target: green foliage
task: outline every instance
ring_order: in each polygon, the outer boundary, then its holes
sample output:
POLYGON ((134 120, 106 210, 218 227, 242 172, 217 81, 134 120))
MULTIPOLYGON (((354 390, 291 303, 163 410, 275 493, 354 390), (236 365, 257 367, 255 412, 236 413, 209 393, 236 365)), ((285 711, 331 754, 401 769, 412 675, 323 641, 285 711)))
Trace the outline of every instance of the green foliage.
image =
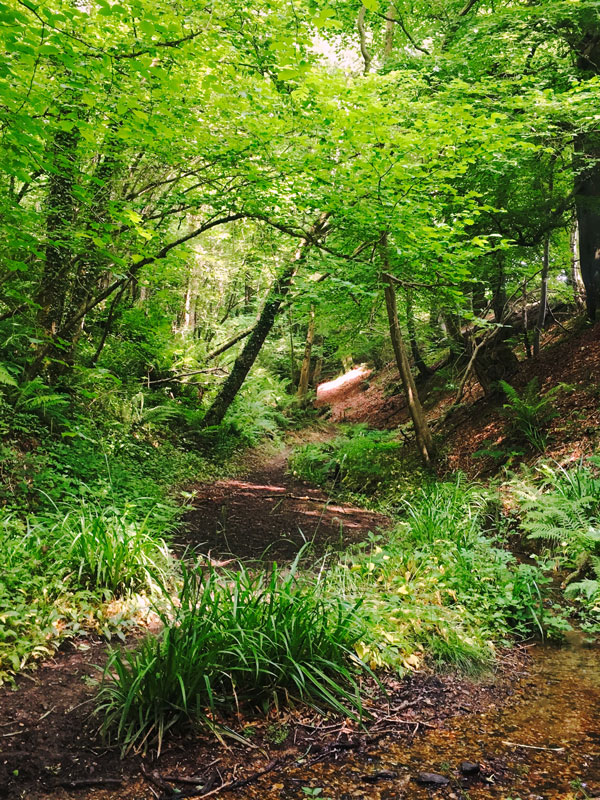
POLYGON ((538 379, 534 377, 527 385, 520 396, 515 388, 505 381, 499 381, 500 385, 507 399, 507 403, 503 407, 512 427, 513 431, 525 437, 529 444, 540 452, 544 452, 547 444, 547 437, 546 428, 557 413, 553 406, 553 399, 564 387, 560 384, 541 396, 538 379))
POLYGON ((335 485, 352 491, 367 493, 374 490, 381 484, 390 480, 399 455, 400 445, 391 432, 370 430, 365 425, 345 426, 343 434, 327 442, 303 445, 295 449, 288 465, 293 474, 303 479, 322 485, 335 485))
POLYGON ((368 636, 359 644, 358 653, 373 666, 393 666, 401 670, 418 668, 425 660, 469 672, 488 667, 494 657, 493 642, 505 643, 514 635, 524 637, 540 631, 544 624, 540 590, 545 580, 537 568, 523 565, 485 533, 491 494, 459 477, 455 481, 425 486, 405 502, 406 521, 398 525, 391 536, 380 537, 354 554, 348 555, 333 571, 330 584, 336 587, 336 594, 350 601, 360 597, 363 601, 363 613, 368 617, 368 636))
POLYGON ((152 510, 142 517, 134 503, 121 508, 111 506, 99 508, 87 501, 82 501, 80 506, 68 511, 60 525, 61 535, 57 542, 57 546, 76 574, 77 585, 94 590, 105 589, 117 597, 128 591, 153 591, 157 583, 168 583, 172 569, 171 558, 166 543, 151 530, 156 523, 152 510))
POLYGON ((128 625, 139 611, 135 593, 151 595, 156 592, 158 583, 171 582, 173 570, 169 553, 163 540, 165 517, 160 507, 155 513, 131 504, 124 507, 107 506, 100 509, 95 503, 75 499, 37 515, 29 514, 23 522, 15 512, 1 511, 0 544, 4 565, 0 582, 0 684, 29 662, 50 655, 62 639, 92 629, 108 635, 128 625), (108 609, 115 598, 122 598, 119 611, 108 609))
POLYGON ((254 574, 243 568, 236 572, 218 572, 203 564, 194 569, 183 566, 183 581, 177 601, 169 612, 160 614, 164 628, 158 636, 148 638, 134 650, 114 650, 108 662, 96 706, 103 719, 102 731, 119 742, 124 750, 145 748, 156 743, 159 749, 166 733, 176 725, 187 723, 222 732, 226 729, 214 717, 245 706, 262 707, 285 700, 301 700, 322 708, 332 708, 357 719, 363 714, 355 675, 362 667, 351 652, 361 633, 357 602, 347 604, 327 593, 325 584, 298 577, 295 567, 284 573, 274 565, 270 573, 254 574))
POLYGON ((555 568, 573 570, 565 579, 566 594, 570 597, 579 597, 585 612, 597 619, 600 613, 600 477, 598 473, 600 460, 596 457, 569 467, 540 465, 541 481, 527 482, 514 479, 512 484, 522 513, 521 528, 529 539, 539 542, 545 546, 547 556, 553 559, 555 568))

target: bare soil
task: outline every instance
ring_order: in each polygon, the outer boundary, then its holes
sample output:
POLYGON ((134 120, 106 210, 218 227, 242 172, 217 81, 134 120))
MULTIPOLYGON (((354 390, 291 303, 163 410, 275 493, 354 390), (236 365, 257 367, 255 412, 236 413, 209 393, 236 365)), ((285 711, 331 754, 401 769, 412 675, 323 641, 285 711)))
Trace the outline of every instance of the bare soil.
POLYGON ((390 520, 381 515, 352 506, 335 502, 322 491, 294 478, 286 472, 288 451, 283 451, 265 465, 255 467, 246 478, 221 480, 212 485, 195 485, 194 509, 187 515, 178 543, 215 557, 271 561, 291 561, 306 542, 310 542, 317 553, 329 547, 344 547, 365 539, 369 531, 375 532, 390 525, 390 520))

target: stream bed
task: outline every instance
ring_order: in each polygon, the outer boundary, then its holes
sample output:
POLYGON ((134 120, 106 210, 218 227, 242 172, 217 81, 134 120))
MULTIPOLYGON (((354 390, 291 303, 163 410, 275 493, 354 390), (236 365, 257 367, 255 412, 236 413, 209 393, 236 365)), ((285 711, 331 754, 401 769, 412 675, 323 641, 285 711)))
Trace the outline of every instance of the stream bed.
POLYGON ((443 727, 417 736, 411 744, 386 740, 367 752, 343 756, 337 761, 322 762, 308 769, 299 769, 274 776, 271 785, 265 780, 235 796, 265 800, 318 797, 322 800, 347 800, 361 798, 380 800, 420 799, 434 797, 455 799, 504 798, 531 800, 538 798, 573 798, 600 797, 600 652, 597 647, 588 647, 581 636, 573 635, 563 647, 537 646, 531 650, 532 662, 527 674, 516 687, 514 695, 502 707, 489 709, 482 713, 451 717, 443 727), (450 781, 445 785, 419 784, 419 773, 434 773, 450 781), (480 766, 478 774, 466 776, 461 772, 461 764, 468 761, 480 766))

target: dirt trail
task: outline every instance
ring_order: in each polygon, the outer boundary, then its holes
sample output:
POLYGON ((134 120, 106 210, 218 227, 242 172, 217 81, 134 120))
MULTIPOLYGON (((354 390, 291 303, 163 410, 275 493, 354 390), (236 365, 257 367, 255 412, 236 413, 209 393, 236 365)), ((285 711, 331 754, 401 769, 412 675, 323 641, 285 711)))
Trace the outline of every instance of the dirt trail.
MULTIPOLYGON (((89 718, 95 692, 90 680, 100 674, 94 665, 105 663, 106 645, 102 640, 65 642, 57 655, 43 664, 36 673, 20 675, 16 693, 7 688, 0 689, 0 798, 26 798, 30 800, 60 799, 69 797, 90 798, 152 797, 152 793, 146 785, 141 796, 139 782, 124 789, 108 790, 101 784, 96 788, 69 789, 69 782, 93 781, 100 777, 123 778, 126 785, 139 771, 139 758, 129 758, 121 763, 117 750, 104 748, 96 733, 98 721, 89 718)), ((323 492, 295 479, 286 472, 289 449, 278 454, 265 464, 253 468, 245 478, 224 480, 211 485, 197 485, 196 508, 190 513, 178 543, 214 557, 290 561, 306 541, 313 541, 317 553, 330 546, 339 547, 364 539, 368 533, 390 524, 386 517, 351 506, 334 503, 323 492)), ((196 744, 196 758, 200 761, 214 757, 214 742, 196 744)), ((176 744, 165 755, 166 762, 178 763, 182 743, 176 744)), ((190 747, 187 739, 183 749, 190 747)))
POLYGON ((196 486, 195 508, 187 515, 185 528, 180 538, 181 543, 202 553, 221 558, 233 557, 242 559, 291 560, 306 542, 313 542, 316 552, 322 552, 327 546, 340 548, 365 539, 369 531, 374 532, 391 524, 387 517, 352 506, 334 502, 328 495, 287 473, 287 460, 290 450, 285 450, 244 478, 223 480, 211 485, 196 486))

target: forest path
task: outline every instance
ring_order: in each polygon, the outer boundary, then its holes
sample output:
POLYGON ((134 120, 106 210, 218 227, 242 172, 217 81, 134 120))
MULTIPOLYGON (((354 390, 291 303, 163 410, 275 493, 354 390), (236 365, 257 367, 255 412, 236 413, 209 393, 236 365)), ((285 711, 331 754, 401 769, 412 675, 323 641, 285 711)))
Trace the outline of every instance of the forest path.
MULTIPOLYGON (((180 544, 219 559, 233 558, 282 562, 292 560, 305 543, 311 542, 318 554, 330 547, 341 548, 365 539, 369 533, 391 526, 391 521, 385 516, 348 504, 336 502, 324 492, 296 478, 286 471, 291 448, 287 447, 264 463, 256 466, 244 477, 221 480, 211 485, 202 484, 195 487, 194 508, 187 514, 184 528, 177 539, 180 544)), ((333 427, 326 436, 333 435, 333 427)))

